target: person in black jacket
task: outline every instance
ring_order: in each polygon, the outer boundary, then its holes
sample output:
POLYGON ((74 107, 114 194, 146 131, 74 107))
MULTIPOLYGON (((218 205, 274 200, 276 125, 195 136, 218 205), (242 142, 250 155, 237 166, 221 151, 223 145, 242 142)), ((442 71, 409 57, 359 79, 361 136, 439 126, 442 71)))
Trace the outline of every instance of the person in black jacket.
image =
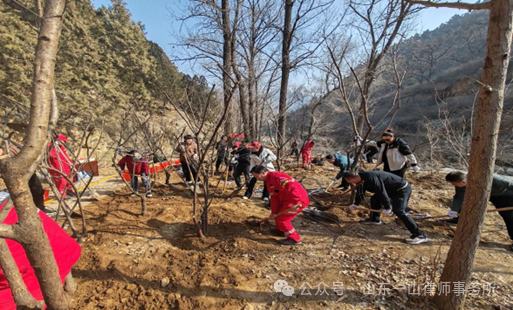
MULTIPOLYGON (((513 207, 513 180, 507 177, 494 174, 490 191, 489 200, 495 207, 499 209, 502 208, 513 207)), ((455 188, 455 193, 452 204, 451 210, 448 214, 449 217, 453 218, 453 223, 458 223, 459 214, 462 207, 466 189, 467 182, 467 176, 466 172, 454 171, 446 175, 446 181, 451 183, 455 188)), ((513 242, 513 211, 498 212, 505 222, 508 233, 513 242)), ((513 243, 509 248, 513 252, 513 243)))
MULTIPOLYGON (((349 172, 344 173, 344 177, 348 182, 357 186, 357 190, 354 204, 350 206, 351 211, 357 210, 359 205, 365 197, 365 192, 368 191, 375 194, 370 199, 371 208, 375 210, 381 210, 382 214, 389 216, 393 213, 403 222, 412 235, 410 238, 406 239, 406 243, 411 244, 418 244, 430 241, 409 215, 406 210, 412 189, 410 184, 402 178, 396 175, 387 172, 379 171, 368 171, 359 173, 349 172)), ((376 212, 372 212, 369 219, 363 219, 360 223, 367 224, 381 225, 380 217, 380 213, 376 212)))
POLYGON ((215 168, 216 168, 215 173, 218 174, 220 173, 219 169, 222 163, 224 162, 227 167, 228 165, 228 155, 227 157, 228 143, 227 141, 229 136, 223 135, 220 141, 216 143, 217 157, 215 168))
POLYGON ((250 172, 250 157, 253 151, 249 147, 250 141, 246 139, 242 141, 239 148, 232 153, 237 157, 237 165, 234 170, 233 176, 237 185, 233 190, 239 190, 245 188, 251 177, 250 172), (243 186, 241 179, 243 173, 245 177, 245 183, 243 186))

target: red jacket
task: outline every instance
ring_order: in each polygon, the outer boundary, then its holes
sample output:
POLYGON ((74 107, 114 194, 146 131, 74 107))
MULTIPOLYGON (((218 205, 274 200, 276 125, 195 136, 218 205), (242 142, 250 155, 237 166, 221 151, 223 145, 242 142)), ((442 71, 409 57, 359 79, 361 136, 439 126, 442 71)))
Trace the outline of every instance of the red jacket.
POLYGON ((126 155, 119 161, 118 166, 119 166, 121 170, 125 170, 125 166, 126 166, 129 173, 132 174, 139 175, 143 174, 143 173, 147 175, 149 174, 148 163, 146 159, 142 158, 138 160, 134 160, 133 156, 127 155, 126 155), (135 168, 134 166, 135 163, 135 168))
POLYGON ((284 173, 275 171, 268 171, 265 183, 271 196, 271 213, 275 214, 290 208, 295 205, 302 205, 302 209, 310 204, 309 203, 308 194, 301 184, 299 183, 290 176, 284 173))
MULTIPOLYGON (((69 176, 71 172, 71 165, 73 162, 68 155, 66 150, 64 146, 60 145, 56 146, 51 143, 49 145, 49 149, 48 162, 49 166, 64 173, 69 176)), ((60 174, 54 171, 50 170, 49 169, 49 173, 56 176, 61 176, 60 174)))
MULTIPOLYGON (((56 261, 59 269, 59 274, 62 282, 73 266, 78 260, 81 253, 81 249, 77 242, 73 239, 53 220, 44 213, 40 211, 38 214, 42 222, 44 230, 48 237, 56 261)), ((28 259, 22 246, 17 242, 6 238, 6 242, 29 292, 33 295, 36 300, 43 300, 41 290, 33 269, 28 259)), ((16 308, 9 285, 1 268, 0 269, 0 309, 5 310, 15 310, 16 308)), ((18 219, 14 208, 10 212, 2 224, 11 225, 17 223, 18 219)), ((0 207, 0 211, 5 204, 4 202, 0 207)))
POLYGON ((312 142, 312 140, 309 140, 301 149, 301 153, 308 154, 310 153, 314 145, 312 142))

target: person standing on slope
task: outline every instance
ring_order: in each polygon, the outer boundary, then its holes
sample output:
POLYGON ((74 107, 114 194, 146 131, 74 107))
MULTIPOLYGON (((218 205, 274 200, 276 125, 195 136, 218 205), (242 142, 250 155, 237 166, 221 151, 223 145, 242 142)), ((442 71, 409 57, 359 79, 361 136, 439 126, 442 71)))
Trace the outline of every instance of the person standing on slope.
POLYGON ((375 169, 382 163, 384 166, 383 171, 392 173, 403 178, 407 169, 411 166, 416 173, 421 169, 418 167, 416 158, 405 141, 399 138, 397 138, 391 129, 387 129, 382 135, 382 141, 375 169))
POLYGON ((311 151, 314 146, 315 142, 312 140, 310 140, 304 144, 300 151, 302 159, 302 168, 306 169, 310 169, 311 167, 312 160, 311 151))
MULTIPOLYGON (((267 148, 263 147, 259 142, 253 142, 251 146, 253 151, 252 160, 255 164, 251 166, 261 165, 265 167, 269 171, 275 171, 273 163, 277 158, 273 152, 267 148)), ((242 199, 247 199, 251 198, 254 188, 255 184, 256 186, 257 179, 253 177, 250 181, 247 189, 242 199)), ((262 198, 265 201, 269 201, 269 194, 267 190, 266 184, 264 183, 262 198)))
POLYGON ((149 173, 148 160, 144 158, 140 152, 135 150, 132 150, 125 156, 119 161, 118 165, 121 173, 125 173, 125 167, 127 168, 129 173, 131 177, 131 183, 133 191, 131 196, 134 197, 138 194, 139 182, 139 175, 141 178, 141 180, 146 189, 146 197, 152 197, 151 188, 149 180, 149 173))

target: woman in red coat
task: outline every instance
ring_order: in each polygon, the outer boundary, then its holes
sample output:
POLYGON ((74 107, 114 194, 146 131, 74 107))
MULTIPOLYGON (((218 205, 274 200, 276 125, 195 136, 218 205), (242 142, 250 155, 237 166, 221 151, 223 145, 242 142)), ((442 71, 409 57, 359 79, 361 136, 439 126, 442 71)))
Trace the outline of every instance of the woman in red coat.
POLYGON ((313 140, 309 140, 301 149, 302 165, 303 168, 310 168, 312 160, 311 153, 311 151, 314 145, 315 144, 313 140))
POLYGON ((49 144, 48 153, 48 165, 56 170, 48 169, 50 174, 51 174, 57 189, 61 196, 65 197, 66 195, 67 189, 71 187, 69 183, 63 175, 63 174, 70 178, 71 174, 71 168, 73 162, 67 153, 66 149, 62 143, 65 142, 70 142, 65 136, 61 134, 56 138, 54 142, 49 144), (57 170, 61 172, 61 173, 54 171, 57 170))

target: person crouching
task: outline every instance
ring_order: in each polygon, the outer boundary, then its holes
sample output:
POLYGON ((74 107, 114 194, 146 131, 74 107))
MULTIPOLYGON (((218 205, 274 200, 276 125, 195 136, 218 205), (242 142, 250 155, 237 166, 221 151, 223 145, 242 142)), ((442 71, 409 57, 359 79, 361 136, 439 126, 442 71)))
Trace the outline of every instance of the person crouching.
POLYGON ((270 201, 271 209, 270 220, 274 220, 276 224, 276 228, 271 230, 274 234, 287 237, 278 241, 283 245, 297 245, 301 244, 301 238, 290 222, 305 208, 309 205, 309 199, 306 191, 301 184, 285 173, 274 171, 270 171, 261 164, 252 168, 251 173, 256 180, 264 182, 271 196, 270 201), (289 211, 283 214, 279 215, 278 214, 289 209, 289 211))

